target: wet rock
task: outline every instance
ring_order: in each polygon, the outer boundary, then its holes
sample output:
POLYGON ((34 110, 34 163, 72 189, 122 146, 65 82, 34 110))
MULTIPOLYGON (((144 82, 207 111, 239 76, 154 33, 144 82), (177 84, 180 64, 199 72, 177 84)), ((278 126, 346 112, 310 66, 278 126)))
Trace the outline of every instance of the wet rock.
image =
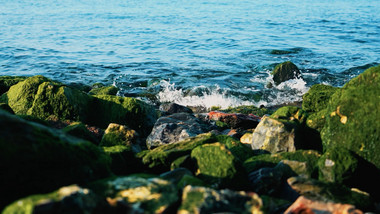
POLYGON ((109 95, 96 95, 94 100, 89 109, 89 114, 92 115, 88 120, 88 123, 96 125, 102 128, 106 128, 110 123, 115 123, 123 125, 127 125, 128 127, 137 131, 143 137, 147 136, 151 131, 153 126, 157 119, 157 115, 156 111, 153 106, 152 106, 134 98, 126 97, 121 97, 109 95))
POLYGON ((116 95, 119 89, 117 87, 113 86, 102 86, 98 87, 93 87, 88 93, 91 95, 116 95))
POLYGON ((18 76, 0 76, 0 95, 1 95, 9 90, 10 87, 18 83, 19 82, 23 81, 28 77, 18 76))
POLYGON ((376 66, 368 69, 361 74, 344 85, 341 90, 336 91, 332 96, 326 110, 326 122, 321 132, 321 136, 324 148, 326 149, 332 146, 337 146, 344 147, 353 151, 366 160, 374 164, 380 169, 380 143, 380 107, 380 101, 379 97, 380 85, 380 66, 376 66))
POLYGON ((112 172, 117 175, 125 175, 133 173, 142 172, 144 168, 141 162, 136 156, 132 146, 118 145, 114 145, 116 146, 102 147, 102 148, 105 153, 109 156, 111 160, 111 164, 110 167, 112 172))
POLYGON ((139 176, 135 176, 119 177, 114 179, 110 179, 106 181, 102 181, 92 184, 92 188, 96 189, 99 193, 110 201, 122 201, 131 207, 130 213, 162 213, 169 212, 170 208, 179 200, 178 191, 174 185, 169 181, 154 177, 150 178, 146 178, 143 176, 139 176))
POLYGON ((110 123, 105 131, 105 133, 101 141, 100 146, 106 147, 118 145, 130 146, 135 153, 137 153, 141 151, 141 143, 139 135, 135 130, 131 129, 124 125, 120 125, 115 123, 110 123))
POLYGON ((215 190, 210 188, 204 187, 200 187, 186 186, 183 191, 182 199, 182 203, 178 211, 179 214, 195 213, 199 214, 200 213, 252 213, 261 214, 262 205, 262 201, 258 195, 254 193, 237 192, 226 189, 224 190, 215 190))
POLYGON ((192 114, 193 112, 190 108, 174 103, 164 103, 160 105, 159 110, 165 112, 166 112, 166 114, 183 113, 188 113, 192 114))
POLYGON ((247 172, 252 172, 264 167, 268 167, 273 168, 281 162, 289 167, 295 173, 301 176, 308 177, 316 177, 318 172, 317 163, 321 155, 317 152, 312 150, 300 150, 293 152, 285 152, 273 154, 265 154, 254 156, 248 159, 244 162, 244 166, 247 172))
POLYGON ((72 185, 70 186, 62 187, 56 191, 48 194, 30 196, 16 201, 5 208, 3 212, 5 214, 23 213, 27 214, 38 213, 93 213, 112 212, 111 208, 105 199, 97 195, 90 190, 85 188, 82 188, 76 185, 72 185))
POLYGON ((365 210, 369 210, 373 209, 373 202, 369 195, 366 193, 352 189, 352 190, 342 185, 335 183, 327 183, 319 181, 313 179, 309 179, 302 177, 292 177, 288 179, 288 183, 291 187, 291 188, 297 192, 302 196, 306 197, 313 200, 329 202, 348 204, 352 204, 360 209, 365 210))
POLYGON ((213 111, 208 113, 208 116, 210 120, 219 121, 225 123, 230 128, 237 128, 248 129, 255 128, 258 124, 259 123, 261 118, 257 116, 253 115, 248 115, 237 113, 226 113, 213 111))
POLYGON ((2 172, 0 187, 2 194, 8 196, 0 202, 0 207, 18 198, 31 194, 52 191, 61 186, 76 183, 80 184, 85 182, 104 177, 109 175, 109 161, 107 155, 102 152, 98 147, 87 141, 69 136, 58 130, 49 128, 36 123, 29 122, 0 110, 0 168, 2 172))
POLYGON ((311 87, 307 93, 303 95, 302 109, 309 112, 318 112, 326 108, 329 100, 332 95, 338 90, 338 88, 332 86, 320 84, 316 84, 311 87))
POLYGON ((283 213, 288 214, 312 214, 316 213, 333 214, 339 213, 340 214, 360 214, 364 213, 362 211, 355 208, 355 206, 349 204, 345 204, 328 202, 323 201, 311 200, 305 197, 301 196, 283 213))
POLYGON ((247 176, 244 172, 241 163, 232 153, 226 146, 218 142, 217 143, 207 144, 202 145, 195 148, 191 153, 191 157, 195 159, 197 164, 197 168, 196 175, 198 177, 207 183, 220 188, 240 188, 244 187, 247 183, 247 176))
POLYGON ((93 144, 98 145, 99 143, 99 141, 95 135, 91 132, 89 130, 86 126, 86 125, 80 122, 75 122, 62 129, 62 131, 70 135, 86 140, 93 143, 93 144))
POLYGON ((185 113, 176 113, 171 115, 159 118, 155 124, 151 133, 146 140, 147 146, 150 149, 154 148, 161 145, 168 144, 184 140, 190 137, 193 137, 199 134, 204 133, 209 131, 208 125, 204 123, 200 120, 191 114, 185 113))
POLYGON ((275 67, 272 73, 275 84, 278 85, 281 83, 291 79, 301 78, 301 74, 297 66, 291 62, 289 61, 288 61, 280 64, 275 67))

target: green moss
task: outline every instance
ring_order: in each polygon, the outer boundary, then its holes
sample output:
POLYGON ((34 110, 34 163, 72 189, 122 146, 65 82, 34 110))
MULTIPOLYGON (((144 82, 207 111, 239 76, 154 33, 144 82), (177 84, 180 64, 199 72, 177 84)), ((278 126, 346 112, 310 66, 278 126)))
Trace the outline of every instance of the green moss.
POLYGON ((305 111, 312 112, 318 112, 326 108, 329 100, 332 95, 338 90, 338 88, 331 86, 320 84, 315 84, 317 85, 313 85, 305 95, 303 95, 303 100, 302 107, 305 111))
POLYGON ((48 128, 44 126, 26 121, 19 118, 0 111, 0 167, 2 170, 2 182, 0 186, 2 193, 8 196, 0 203, 0 207, 6 203, 21 197, 38 192, 46 192, 51 191, 63 185, 75 183, 79 184, 106 176, 110 173, 109 168, 109 158, 97 147, 86 141, 71 137, 58 130, 48 128))
POLYGON ((118 91, 118 88, 114 86, 110 86, 106 87, 104 86, 102 87, 97 87, 90 90, 89 93, 91 95, 116 95, 118 91))
POLYGON ((95 125, 99 126, 103 128, 107 127, 109 123, 116 123, 126 125, 131 128, 137 131, 144 136, 147 136, 150 132, 157 118, 157 115, 154 107, 134 98, 113 96, 111 95, 97 95, 96 98, 91 106, 90 111, 91 118, 89 118, 88 122, 95 125))
POLYGON ((266 108, 259 108, 252 105, 250 106, 245 106, 233 107, 235 108, 230 107, 227 109, 220 110, 220 111, 228 113, 236 113, 249 114, 253 114, 261 117, 267 114, 269 114, 273 113, 272 111, 266 108))
POLYGON ((201 206, 204 202, 204 195, 206 194, 200 191, 192 191, 187 193, 186 198, 181 205, 180 209, 189 211, 189 213, 194 212, 196 211, 198 207, 202 207, 201 206))
POLYGON ((380 85, 380 65, 366 70, 362 74, 348 82, 342 89, 335 92, 332 96, 327 107, 326 122, 321 132, 321 136, 323 143, 324 149, 334 146, 344 147, 355 152, 368 161, 374 164, 380 169, 380 152, 376 152, 380 150, 380 107, 380 101, 379 97, 380 85))
POLYGON ((302 124, 306 122, 307 114, 305 111, 295 106, 283 106, 276 111, 270 116, 271 118, 279 120, 279 121, 292 123, 296 122, 298 124, 302 124))
POLYGON ((10 87, 18 83, 19 82, 23 81, 28 77, 18 76, 0 76, 0 95, 8 91, 10 87))
POLYGON ((117 146, 107 147, 102 147, 104 152, 111 158, 111 165, 110 167, 113 173, 117 175, 126 175, 131 173, 142 172, 143 170, 142 164, 140 160, 136 158, 135 154, 132 150, 131 146, 115 145, 117 146))
POLYGON ((324 109, 320 111, 309 115, 307 118, 306 125, 311 128, 316 130, 319 132, 322 130, 325 124, 325 120, 327 112, 327 111, 328 110, 324 109))
POLYGON ((195 186, 208 186, 207 184, 202 181, 202 180, 197 178, 193 176, 187 175, 186 175, 181 178, 182 179, 178 182, 177 187, 178 189, 182 189, 186 186, 188 185, 195 186))
POLYGON ((251 148, 248 147, 243 144, 238 140, 229 136, 223 135, 217 135, 216 137, 216 141, 219 142, 223 143, 231 152, 236 158, 243 162, 247 159, 255 155, 251 148))
POLYGON ((222 129, 226 129, 230 128, 228 124, 221 121, 217 121, 216 120, 215 125, 222 129))
POLYGON ((95 136, 87 129, 86 125, 80 122, 75 122, 66 127, 62 129, 62 131, 70 135, 86 140, 93 143, 97 145, 99 143, 95 136))
POLYGON ((275 154, 265 154, 252 157, 248 159, 244 162, 244 167, 247 172, 252 172, 264 167, 275 167, 280 161, 285 160, 304 162, 307 164, 307 174, 311 177, 315 177, 317 170, 317 162, 320 156, 318 152, 311 150, 298 150, 294 152, 283 152, 275 154))
POLYGON ((197 176, 204 181, 209 184, 216 185, 217 187, 242 188, 247 184, 247 177, 241 169, 241 164, 238 160, 225 145, 218 142, 211 144, 206 144, 196 147, 191 153, 191 157, 195 159, 197 163, 197 176))
POLYGON ((290 79, 294 79, 299 77, 301 75, 299 70, 296 65, 289 61, 288 61, 281 63, 276 66, 271 74, 273 75, 273 79, 276 85, 280 84, 281 83, 290 79))

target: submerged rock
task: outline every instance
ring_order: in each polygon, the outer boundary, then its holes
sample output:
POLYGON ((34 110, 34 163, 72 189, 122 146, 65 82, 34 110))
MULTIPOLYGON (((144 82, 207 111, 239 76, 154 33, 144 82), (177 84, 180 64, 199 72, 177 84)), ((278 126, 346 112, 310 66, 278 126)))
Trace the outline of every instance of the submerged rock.
POLYGON ((25 214, 40 213, 99 213, 112 212, 111 208, 105 199, 95 194, 91 190, 84 188, 82 188, 76 185, 72 185, 70 186, 62 187, 56 191, 48 194, 36 195, 31 196, 16 201, 8 206, 4 209, 3 214, 8 214, 21 213, 25 214))
POLYGON ((200 187, 186 186, 183 191, 182 198, 182 203, 179 208, 178 213, 183 214, 188 214, 192 213, 196 214, 205 213, 237 213, 247 214, 249 213, 260 214, 264 213, 261 210, 263 206, 262 201, 258 195, 254 193, 237 192, 226 189, 222 190, 215 190, 210 188, 204 187, 200 187))
POLYGON ((380 170, 380 143, 380 107, 380 101, 379 97, 380 87, 380 66, 376 66, 368 69, 358 76, 354 78, 333 94, 326 109, 326 122, 321 132, 322 143, 325 149, 334 146, 344 147, 356 153, 363 158, 377 166, 380 170))
POLYGON ((1 200, 0 207, 18 198, 26 196, 30 194, 52 191, 61 186, 75 183, 82 184, 86 182, 101 178, 109 175, 109 158, 98 147, 87 141, 69 136, 58 130, 49 128, 35 123, 26 121, 2 111, 0 111, 0 168, 2 172, 0 188, 6 197, 1 200))
POLYGON ((146 141, 148 149, 151 149, 161 145, 168 144, 176 142, 190 138, 209 131, 209 126, 191 114, 187 113, 176 113, 171 115, 159 118, 156 122, 151 133, 148 137, 146 141))
POLYGON ((272 73, 275 84, 278 85, 283 82, 288 80, 293 79, 300 78, 301 76, 301 74, 297 66, 291 62, 289 61, 287 61, 280 64, 275 67, 272 73))

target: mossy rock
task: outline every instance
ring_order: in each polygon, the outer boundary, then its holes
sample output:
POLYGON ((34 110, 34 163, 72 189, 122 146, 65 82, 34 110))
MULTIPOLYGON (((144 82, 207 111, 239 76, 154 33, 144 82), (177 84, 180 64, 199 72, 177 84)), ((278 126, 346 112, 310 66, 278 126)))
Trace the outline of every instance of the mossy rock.
POLYGON ((99 143, 98 139, 95 137, 93 133, 92 133, 87 129, 86 125, 80 122, 75 122, 62 129, 62 131, 70 135, 86 140, 91 142, 95 144, 96 145, 100 144, 99 143))
POLYGON ((11 114, 15 114, 13 110, 12 110, 8 104, 4 103, 0 103, 0 109, 7 112, 11 114))
POLYGON ((322 110, 311 114, 307 117, 306 125, 312 129, 316 130, 319 132, 322 130, 325 124, 325 121, 327 110, 325 109, 322 110))
POLYGON ((208 185, 200 179, 196 177, 190 175, 186 175, 181 178, 182 179, 178 182, 177 187, 178 189, 182 189, 189 185, 194 186, 201 186, 206 187, 210 186, 208 185))
POLYGON ((92 117, 87 121, 91 124, 97 125, 102 128, 106 128, 110 123, 115 123, 127 126, 137 131, 143 136, 147 136, 152 129, 154 124, 157 119, 157 115, 156 111, 153 106, 152 106, 134 98, 114 96, 110 95, 96 95, 95 98, 96 98, 90 107, 90 114, 92 117))
POLYGON ((326 108, 329 100, 334 93, 338 90, 338 88, 332 86, 320 84, 316 84, 311 87, 307 93, 303 95, 302 109, 309 112, 318 112, 326 108))
POLYGON ((0 203, 0 208, 18 198, 26 196, 31 194, 49 192, 61 186, 75 183, 82 184, 89 181, 110 175, 109 164, 109 158, 97 147, 90 142, 69 136, 58 130, 49 128, 36 123, 26 121, 16 116, 0 111, 0 168, 2 169, 1 184, 2 194, 7 195, 0 203))
POLYGON ((105 86, 101 87, 95 87, 95 88, 93 87, 89 92, 90 95, 116 95, 119 89, 117 87, 113 86, 105 86))
POLYGON ((110 146, 121 145, 128 146, 132 148, 137 152, 141 151, 140 145, 138 143, 140 142, 138 133, 134 130, 129 128, 126 126, 113 123, 111 123, 106 129, 100 144, 100 146, 110 146))
POLYGON ((273 79, 276 85, 278 85, 283 82, 291 79, 295 79, 301 77, 301 74, 297 66, 293 63, 289 61, 288 61, 281 63, 276 66, 271 74, 273 75, 273 79))
POLYGON ((137 158, 136 157, 131 146, 119 145, 115 145, 117 146, 103 147, 102 147, 104 152, 109 156, 111 160, 111 164, 110 167, 113 173, 117 175, 125 175, 133 173, 141 172, 143 171, 143 167, 141 161, 137 158))
POLYGON ((16 114, 27 115, 32 115, 42 119, 55 118, 63 120, 67 119, 71 120, 82 121, 86 120, 86 115, 88 104, 91 102, 92 98, 86 94, 78 90, 74 89, 68 87, 52 81, 42 76, 33 76, 10 87, 9 91, 1 96, 0 100, 7 103, 13 109, 16 114))
POLYGON ((94 191, 110 200, 120 200, 131 207, 130 213, 164 213, 169 211, 173 204, 174 204, 179 200, 178 191, 175 186, 169 181, 155 177, 148 178, 138 175, 132 175, 130 176, 113 178, 91 184, 90 189, 94 189, 94 191))
POLYGON ((0 95, 8 91, 10 87, 16 84, 21 81, 23 81, 28 77, 18 76, 0 76, 0 95))
POLYGON ((280 121, 289 123, 297 125, 302 124, 303 124, 306 122, 307 114, 306 112, 298 107, 294 106, 283 106, 275 111, 270 117, 274 119, 276 119, 280 121))
POLYGON ((243 169, 241 163, 224 144, 218 142, 210 144, 206 144, 196 147, 191 153, 191 157, 195 159, 197 163, 197 168, 196 175, 202 180, 209 184, 214 186, 218 188, 228 188, 243 189, 248 183, 248 178, 243 169))
POLYGON ((289 165, 292 170, 296 173, 300 175, 300 173, 304 174, 308 177, 317 177, 318 173, 317 162, 321 155, 317 151, 309 150, 299 150, 294 152, 285 152, 274 154, 265 154, 252 157, 248 159, 244 163, 244 167, 247 172, 252 172, 264 167, 275 167, 281 160, 285 164, 289 165), (290 161, 296 161, 299 163, 305 163, 305 170, 298 171, 293 168, 290 161))
POLYGON ((263 107, 264 108, 259 108, 255 106, 251 105, 250 106, 246 105, 244 106, 232 107, 228 107, 230 108, 219 110, 221 109, 217 109, 215 110, 221 111, 227 113, 234 113, 251 114, 256 115, 261 117, 267 114, 271 114, 273 113, 272 111, 268 109, 263 107))
POLYGON ((205 187, 193 186, 189 186, 184 187, 182 198, 182 202, 179 208, 178 213, 184 214, 197 213, 238 213, 247 214, 251 213, 258 214, 262 214, 262 200, 256 193, 248 194, 242 191, 238 192, 233 191, 228 189, 218 190, 213 189, 205 187))
POLYGON ((324 149, 334 146, 343 147, 355 152, 366 160, 374 164, 380 169, 380 143, 380 107, 380 101, 379 97, 380 89, 380 66, 376 66, 368 69, 358 76, 350 81, 332 95, 327 107, 326 122, 321 132, 321 136, 323 143, 324 149))
POLYGON ((34 195, 18 200, 6 207, 2 213, 5 214, 10 214, 21 213, 25 214, 42 213, 97 213, 112 212, 111 207, 108 205, 106 200, 95 194, 89 189, 82 188, 76 185, 72 185, 70 186, 62 187, 58 190, 51 193, 46 194, 34 195))

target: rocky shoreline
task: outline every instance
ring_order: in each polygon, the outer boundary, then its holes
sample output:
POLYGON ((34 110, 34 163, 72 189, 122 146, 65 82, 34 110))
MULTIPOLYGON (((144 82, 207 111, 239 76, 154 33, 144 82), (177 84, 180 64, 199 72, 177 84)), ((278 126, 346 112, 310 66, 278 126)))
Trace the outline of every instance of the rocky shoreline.
MULTIPOLYGON (((285 106, 273 109, 244 106, 226 109, 215 108, 207 112, 195 113, 191 108, 170 103, 153 106, 134 98, 116 96, 118 88, 96 84, 92 86, 66 85, 41 76, 25 77, 0 76, 0 161, 2 198, 0 206, 4 213, 218 213, 347 213, 380 212, 380 194, 378 182, 380 178, 380 65, 368 69, 340 88, 318 84, 313 86, 303 97, 302 106, 285 106)), ((276 82, 299 76, 299 72, 292 76, 275 74, 276 82)))

